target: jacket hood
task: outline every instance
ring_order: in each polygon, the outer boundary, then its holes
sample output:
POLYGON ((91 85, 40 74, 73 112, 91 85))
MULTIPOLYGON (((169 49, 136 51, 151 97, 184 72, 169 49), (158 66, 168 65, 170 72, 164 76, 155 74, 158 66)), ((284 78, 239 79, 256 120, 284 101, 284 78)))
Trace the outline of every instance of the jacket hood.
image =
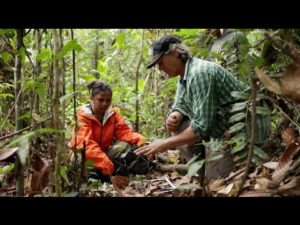
MULTIPOLYGON (((82 107, 78 112, 77 115, 80 116, 82 116, 90 119, 95 120, 99 122, 95 116, 93 114, 92 110, 92 106, 91 104, 87 104, 83 106, 82 107)), ((116 112, 115 109, 110 106, 106 111, 103 118, 103 124, 101 125, 104 125, 107 120, 116 112)))

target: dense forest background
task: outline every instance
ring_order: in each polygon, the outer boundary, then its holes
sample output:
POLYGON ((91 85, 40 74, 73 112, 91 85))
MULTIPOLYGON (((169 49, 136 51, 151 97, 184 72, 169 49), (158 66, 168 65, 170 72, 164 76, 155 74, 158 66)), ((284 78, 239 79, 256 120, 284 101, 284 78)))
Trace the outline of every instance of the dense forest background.
MULTIPOLYGON (((209 59, 209 47, 215 37, 207 33, 207 29, 0 29, 0 191, 0 195, 11 196, 17 195, 22 196, 77 196, 80 191, 84 195, 104 196, 103 192, 112 194, 108 188, 104 190, 103 184, 93 183, 89 186, 80 180, 81 174, 73 173, 72 183, 68 161, 68 145, 72 128, 76 123, 75 111, 91 99, 85 84, 98 78, 111 85, 113 92, 113 104, 124 116, 132 129, 143 134, 150 141, 171 136, 165 129, 164 122, 168 111, 172 105, 175 93, 177 79, 169 79, 157 69, 146 70, 146 65, 151 60, 150 43, 167 34, 176 35, 190 48, 193 56, 203 59, 209 59), (94 188, 99 191, 90 191, 94 188)), ((222 195, 235 196, 239 186, 236 182, 240 181, 244 171, 253 175, 245 177, 243 189, 264 195, 280 194, 285 195, 299 195, 298 180, 299 166, 298 158, 299 146, 299 114, 300 53, 300 29, 237 29, 247 37, 247 47, 241 53, 241 59, 238 63, 228 61, 222 64, 222 59, 229 58, 232 52, 224 52, 220 55, 214 55, 215 60, 234 74, 252 90, 248 93, 235 93, 243 102, 233 108, 231 135, 232 152, 238 169, 231 179, 200 188, 205 195, 214 196, 222 195), (246 141, 244 133, 240 132, 253 113, 253 104, 254 88, 257 101, 265 99, 268 107, 256 106, 256 114, 271 114, 272 135, 263 146, 253 146, 246 141), (249 114, 237 113, 242 108, 247 106, 249 114), (271 190, 272 185, 277 187, 271 190)), ((180 188, 185 191, 196 189, 192 179, 201 165, 194 163, 188 174, 190 179, 185 183, 191 185, 180 188)), ((120 190, 113 184, 114 191, 120 194, 120 190)), ((148 194, 155 191, 150 185, 148 194)), ((173 183, 180 175, 173 175, 173 183)), ((135 181, 143 178, 134 177, 135 181)), ((185 194, 191 196, 191 191, 185 194)))

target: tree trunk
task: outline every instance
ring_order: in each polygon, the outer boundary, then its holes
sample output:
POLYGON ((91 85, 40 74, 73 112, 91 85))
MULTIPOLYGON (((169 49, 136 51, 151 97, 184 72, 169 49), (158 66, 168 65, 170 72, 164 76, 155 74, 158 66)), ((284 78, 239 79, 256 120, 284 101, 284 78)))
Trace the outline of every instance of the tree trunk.
MULTIPOLYGON (((59 98, 62 96, 64 84, 62 65, 62 59, 54 59, 53 70, 53 94, 52 98, 53 108, 53 124, 55 129, 59 132, 56 136, 56 147, 55 170, 55 190, 58 197, 62 197, 62 189, 60 169, 61 167, 61 163, 63 160, 64 137, 63 132, 64 128, 63 119, 63 107, 60 103, 59 98)), ((58 30, 54 29, 53 28, 54 48, 54 57, 57 56, 61 49, 62 48, 58 30)))
MULTIPOLYGON (((38 28, 36 31, 36 44, 37 42, 36 46, 37 52, 40 53, 41 49, 42 34, 40 30, 38 28)), ((39 114, 39 96, 35 91, 34 98, 34 108, 33 106, 34 110, 32 110, 38 114, 39 114)), ((38 77, 41 71, 41 63, 40 61, 36 61, 36 69, 37 75, 38 77)))
MULTIPOLYGON (((15 66, 14 80, 15 86, 15 130, 17 131, 22 129, 24 125, 23 124, 23 120, 18 118, 21 116, 22 110, 22 102, 21 95, 19 94, 21 90, 21 83, 20 85, 21 78, 22 58, 21 54, 17 54, 16 53, 15 66)), ((20 161, 19 157, 17 157, 15 162, 16 168, 16 177, 17 181, 16 188, 17 196, 23 196, 24 194, 24 168, 20 161)), ((17 36, 16 34, 17 41, 16 48, 18 52, 19 53, 22 47, 23 39, 23 29, 17 29, 16 32, 17 36)))
POLYGON ((139 69, 143 59, 144 40, 144 29, 142 35, 141 51, 140 55, 140 59, 138 63, 136 71, 135 84, 136 100, 136 116, 135 127, 135 131, 139 132, 139 91, 138 87, 139 75, 139 69))

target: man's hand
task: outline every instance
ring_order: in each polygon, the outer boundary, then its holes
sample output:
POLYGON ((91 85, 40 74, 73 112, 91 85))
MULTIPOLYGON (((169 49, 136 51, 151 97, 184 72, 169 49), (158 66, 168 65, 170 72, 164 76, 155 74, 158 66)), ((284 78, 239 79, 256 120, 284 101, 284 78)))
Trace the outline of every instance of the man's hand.
POLYGON ((150 157, 151 157, 155 154, 159 152, 161 152, 167 150, 167 146, 166 146, 164 141, 162 140, 161 140, 139 148, 134 151, 137 155, 144 155, 150 157))
POLYGON ((169 131, 173 132, 178 130, 182 119, 183 118, 182 114, 176 111, 174 112, 172 112, 168 117, 166 123, 166 127, 168 130, 169 131))

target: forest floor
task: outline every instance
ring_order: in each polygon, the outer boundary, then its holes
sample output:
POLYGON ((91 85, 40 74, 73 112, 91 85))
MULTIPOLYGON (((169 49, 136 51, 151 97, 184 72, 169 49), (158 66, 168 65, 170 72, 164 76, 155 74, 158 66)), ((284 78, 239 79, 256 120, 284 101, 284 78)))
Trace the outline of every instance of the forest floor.
MULTIPOLYGON (((256 167, 251 167, 244 183, 242 191, 238 194, 241 180, 245 173, 246 169, 245 165, 230 174, 227 178, 215 180, 200 185, 200 180, 198 175, 190 176, 180 174, 176 172, 167 172, 151 171, 145 175, 114 176, 110 178, 110 182, 102 182, 99 180, 91 179, 81 185, 76 191, 72 190, 72 184, 65 180, 67 174, 62 172, 64 184, 64 197, 71 197, 79 196, 88 197, 183 197, 233 197, 237 196, 244 197, 261 197, 300 196, 300 148, 299 139, 286 138, 284 141, 285 147, 275 156, 270 160, 256 167)), ((51 188, 51 178, 49 175, 50 163, 44 158, 36 158, 33 162, 25 175, 24 183, 25 189, 25 196, 30 197, 53 196, 51 188)), ((16 196, 16 180, 14 177, 14 165, 6 160, 15 154, 16 149, 11 149, 9 155, 8 152, 0 154, 0 196, 16 196)), ((180 159, 176 156, 174 159, 174 152, 169 151, 163 156, 170 159, 167 163, 177 164, 180 159)))

